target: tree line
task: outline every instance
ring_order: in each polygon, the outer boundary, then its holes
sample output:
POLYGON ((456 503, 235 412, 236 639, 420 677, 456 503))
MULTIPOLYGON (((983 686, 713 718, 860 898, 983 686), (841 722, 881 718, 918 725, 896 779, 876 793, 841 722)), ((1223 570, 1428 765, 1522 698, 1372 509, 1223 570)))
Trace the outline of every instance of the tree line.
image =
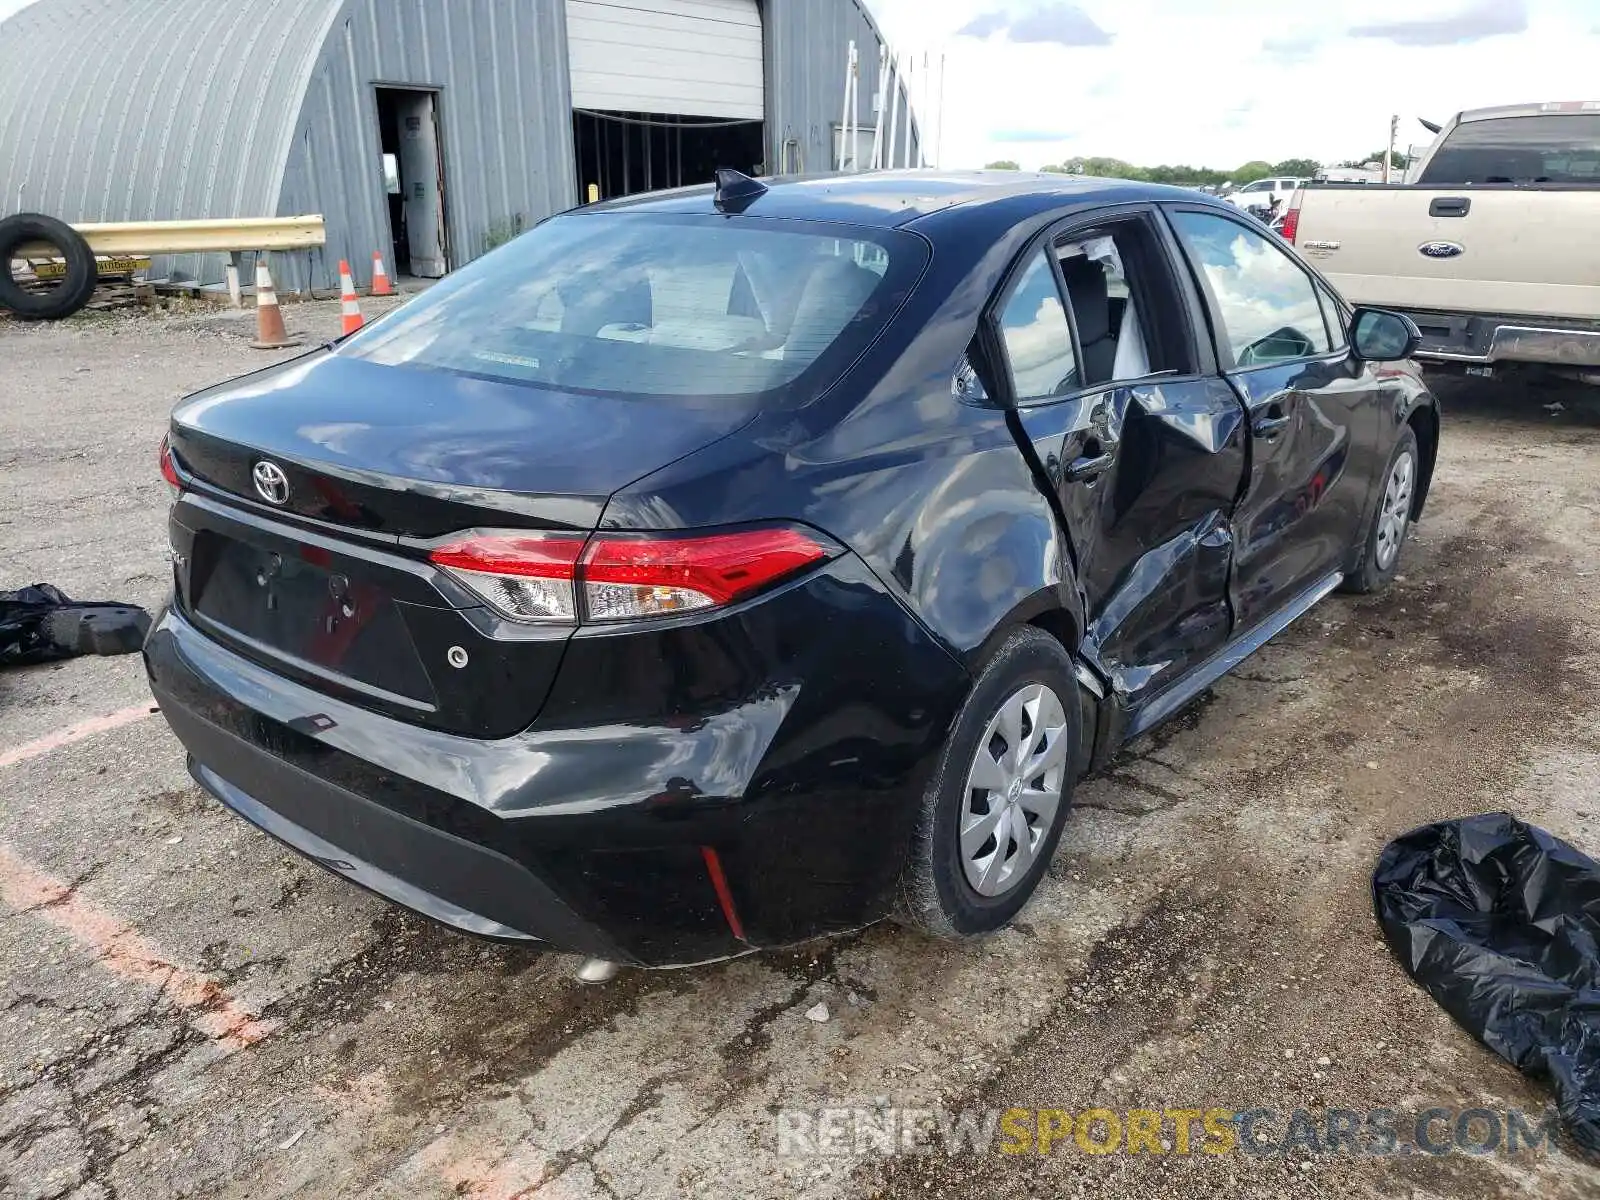
MULTIPOLYGON (((1231 171, 1185 165, 1139 166, 1114 157, 1086 157, 1070 159, 1060 164, 1047 165, 1040 168, 1044 172, 1115 178, 1189 186, 1210 185, 1214 186, 1229 182, 1241 186, 1259 179, 1281 177, 1310 178, 1324 165, 1310 158, 1291 158, 1274 163, 1263 160, 1252 160, 1231 171)), ((1385 152, 1379 149, 1365 160, 1344 162, 1341 166, 1358 167, 1367 162, 1381 162, 1385 152)), ((1019 164, 1011 160, 999 160, 987 164, 988 169, 1020 170, 1019 164)), ((1406 164, 1406 158, 1396 151, 1392 164, 1402 169, 1406 164)))

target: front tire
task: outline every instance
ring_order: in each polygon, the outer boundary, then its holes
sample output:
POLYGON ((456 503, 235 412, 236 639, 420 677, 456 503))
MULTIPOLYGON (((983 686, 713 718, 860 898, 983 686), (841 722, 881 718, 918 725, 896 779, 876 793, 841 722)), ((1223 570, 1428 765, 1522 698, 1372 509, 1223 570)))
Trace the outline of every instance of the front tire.
POLYGON ((1382 477, 1382 488, 1363 545, 1361 561, 1357 569, 1346 577, 1342 590, 1357 594, 1368 594, 1386 588, 1399 572, 1402 551, 1409 532, 1417 484, 1420 476, 1420 457, 1415 433, 1409 425, 1404 427, 1382 477))
POLYGON ((1078 766, 1081 719, 1073 661, 1058 641, 1036 628, 1023 627, 1010 634, 979 676, 955 724, 926 793, 897 898, 895 920, 935 937, 957 939, 981 936, 1005 926, 1030 899, 1048 866, 1064 827, 1078 766))

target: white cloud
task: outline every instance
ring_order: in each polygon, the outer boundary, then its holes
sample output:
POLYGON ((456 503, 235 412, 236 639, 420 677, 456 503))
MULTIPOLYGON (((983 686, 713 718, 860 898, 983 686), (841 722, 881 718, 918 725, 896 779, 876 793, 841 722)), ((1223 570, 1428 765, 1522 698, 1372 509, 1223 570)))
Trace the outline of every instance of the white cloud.
POLYGON ((1029 168, 1078 156, 1115 156, 1138 164, 1184 163, 1230 169, 1250 160, 1307 156, 1327 163, 1364 156, 1386 142, 1390 114, 1401 113, 1400 147, 1432 138, 1414 118, 1441 121, 1465 107, 1557 99, 1597 99, 1593 65, 1600 50, 1595 24, 1597 0, 1421 0, 1402 6, 1382 0, 1118 0, 865 0, 898 49, 945 55, 944 130, 940 139, 931 113, 922 114, 945 166, 978 166, 991 160, 1020 158, 1029 168), (1020 43, 1011 31, 1019 22, 1069 9, 1105 38, 1020 43))
POLYGON ((1529 21, 1528 0, 1477 0, 1459 10, 1438 15, 1389 20, 1351 27, 1351 36, 1386 39, 1402 46, 1430 46, 1463 44, 1501 35, 1521 33, 1527 30, 1529 21))
POLYGON ((1002 31, 1010 41, 1017 43, 1054 43, 1065 47, 1109 45, 1112 37, 1077 5, 1059 0, 1033 0, 1032 4, 1020 4, 1011 9, 992 9, 981 12, 956 32, 960 36, 986 39, 1002 31))

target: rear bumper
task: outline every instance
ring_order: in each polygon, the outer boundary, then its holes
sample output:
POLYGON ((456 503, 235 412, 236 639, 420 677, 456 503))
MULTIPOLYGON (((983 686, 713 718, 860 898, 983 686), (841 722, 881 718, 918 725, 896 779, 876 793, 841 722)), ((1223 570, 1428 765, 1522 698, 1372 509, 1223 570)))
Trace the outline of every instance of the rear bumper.
POLYGON ((496 939, 546 941, 614 960, 618 949, 526 870, 502 854, 411 819, 295 767, 177 705, 164 703, 162 712, 190 752, 188 768, 198 783, 240 816, 326 868, 375 893, 460 930, 496 939), (224 764, 232 783, 205 762, 224 764), (272 796, 271 805, 256 797, 272 796))
POLYGON ((286 680, 214 641, 174 610, 161 615, 144 649, 152 687, 202 786, 241 816, 350 882, 467 933, 528 941, 649 967, 701 962, 861 926, 884 915, 907 847, 915 807, 970 680, 855 559, 849 557, 734 614, 660 634, 574 638, 541 724, 513 738, 484 741, 407 724, 286 680), (739 675, 700 677, 695 698, 681 695, 687 665, 714 666, 718 646, 742 669, 739 675), (629 710, 597 720, 598 694, 629 710), (706 851, 725 873, 720 891, 706 851))
POLYGON ((1411 311, 1406 313, 1417 323, 1424 339, 1416 357, 1425 361, 1486 366, 1501 363, 1526 363, 1600 371, 1600 323, 1565 323, 1524 317, 1411 311))

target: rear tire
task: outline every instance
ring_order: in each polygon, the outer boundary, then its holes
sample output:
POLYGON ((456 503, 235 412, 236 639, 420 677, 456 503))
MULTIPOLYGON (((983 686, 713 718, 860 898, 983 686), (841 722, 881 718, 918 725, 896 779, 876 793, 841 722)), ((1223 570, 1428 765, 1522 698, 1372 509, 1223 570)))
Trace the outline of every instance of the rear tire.
POLYGON ((1058 640, 1033 627, 1022 627, 1011 633, 980 674, 962 710, 926 792, 907 864, 900 879, 894 920, 932 936, 954 940, 982 936, 1005 926, 1031 898, 1049 865, 1066 820, 1077 771, 1081 716, 1073 662, 1058 640))
POLYGON ((1413 430, 1408 424, 1403 429, 1382 476, 1381 489, 1362 546, 1362 557, 1356 570, 1346 576, 1341 590, 1356 594, 1369 594, 1387 587, 1398 573, 1405 543, 1409 533, 1421 463, 1418 444, 1413 430))
POLYGON ((20 318, 31 320, 54 320, 73 315, 90 301, 98 282, 96 260, 85 239, 66 223, 38 213, 23 213, 0 219, 0 306, 9 309, 20 318), (11 258, 18 247, 33 241, 50 242, 65 260, 65 274, 58 285, 46 291, 35 292, 24 289, 14 278, 11 258))

